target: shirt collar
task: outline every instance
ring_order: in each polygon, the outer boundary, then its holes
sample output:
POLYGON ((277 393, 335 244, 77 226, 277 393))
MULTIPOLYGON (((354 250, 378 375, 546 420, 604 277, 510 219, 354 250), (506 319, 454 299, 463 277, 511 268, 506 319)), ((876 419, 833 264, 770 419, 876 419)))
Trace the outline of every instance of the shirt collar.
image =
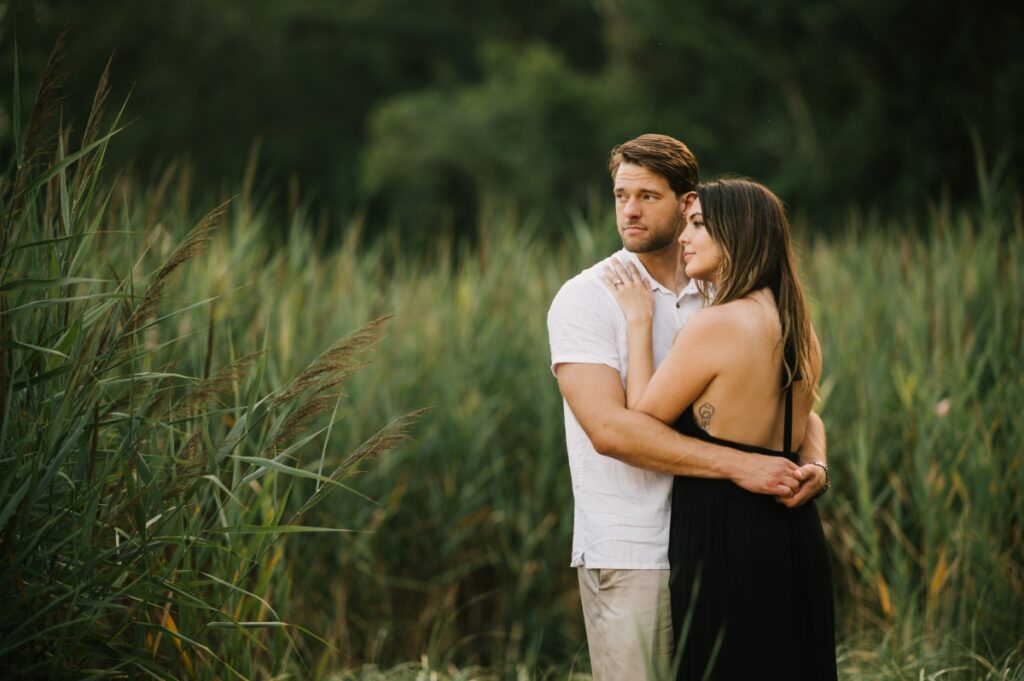
POLYGON ((696 279, 690 279, 686 287, 685 287, 680 291, 679 296, 681 298, 685 296, 699 296, 700 292, 697 283, 696 279))
POLYGON ((615 256, 622 262, 632 262, 651 284, 652 291, 661 291, 675 295, 672 290, 664 286, 655 278, 648 271, 641 260, 638 255, 625 249, 621 249, 615 256))

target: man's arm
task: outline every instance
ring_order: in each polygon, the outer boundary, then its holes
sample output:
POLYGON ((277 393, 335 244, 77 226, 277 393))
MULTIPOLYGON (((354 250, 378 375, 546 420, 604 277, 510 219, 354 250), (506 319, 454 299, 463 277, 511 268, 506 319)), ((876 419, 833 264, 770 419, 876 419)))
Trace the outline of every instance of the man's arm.
POLYGON ((798 507, 816 496, 826 484, 826 475, 824 469, 810 462, 819 462, 827 464, 826 455, 826 434, 824 425, 820 417, 812 411, 809 415, 803 442, 798 452, 799 460, 804 476, 799 488, 793 496, 782 495, 777 498, 779 502, 790 508, 798 507))
POLYGON ((597 364, 567 363, 557 365, 556 372, 560 391, 598 452, 637 467, 669 474, 693 477, 728 479, 748 491, 788 497, 799 489, 806 470, 783 458, 745 453, 684 436, 656 419, 641 412, 627 409, 620 377, 617 371, 608 366, 597 364))

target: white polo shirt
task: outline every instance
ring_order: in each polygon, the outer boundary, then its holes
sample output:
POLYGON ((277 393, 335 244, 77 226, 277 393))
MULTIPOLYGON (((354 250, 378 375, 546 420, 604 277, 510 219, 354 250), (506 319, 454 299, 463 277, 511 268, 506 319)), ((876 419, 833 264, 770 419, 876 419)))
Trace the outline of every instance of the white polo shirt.
MULTIPOLYGON (((673 476, 634 467, 597 452, 568 405, 563 403, 567 446, 575 505, 571 566, 620 569, 669 569, 667 555, 673 476)), ((615 299, 600 278, 606 259, 579 274, 564 284, 551 304, 547 319, 552 357, 552 372, 561 363, 605 364, 618 371, 625 386, 628 348, 625 317, 615 299)), ((653 319, 653 359, 656 367, 664 359, 679 329, 702 304, 699 293, 693 281, 678 296, 653 279, 635 254, 621 250, 612 256, 624 263, 631 261, 646 279, 652 281, 655 300, 653 319)))

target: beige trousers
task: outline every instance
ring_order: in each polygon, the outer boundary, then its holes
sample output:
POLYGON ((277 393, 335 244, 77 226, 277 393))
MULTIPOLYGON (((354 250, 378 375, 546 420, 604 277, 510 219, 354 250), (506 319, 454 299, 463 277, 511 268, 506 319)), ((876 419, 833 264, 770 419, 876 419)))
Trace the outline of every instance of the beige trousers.
POLYGON ((670 570, 592 569, 577 567, 579 584, 594 681, 627 681, 649 679, 666 679, 672 655, 672 627, 668 585, 670 570))

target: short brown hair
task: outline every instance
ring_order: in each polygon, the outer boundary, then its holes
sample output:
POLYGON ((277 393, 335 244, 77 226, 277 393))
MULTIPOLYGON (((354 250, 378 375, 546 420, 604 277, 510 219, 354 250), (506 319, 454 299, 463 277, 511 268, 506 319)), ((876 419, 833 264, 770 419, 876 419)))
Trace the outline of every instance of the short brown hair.
POLYGON ((621 163, 625 162, 643 167, 664 177, 673 191, 678 195, 696 190, 698 182, 698 164, 694 155, 684 143, 672 137, 659 134, 645 134, 617 146, 611 150, 608 167, 613 180, 621 163))

